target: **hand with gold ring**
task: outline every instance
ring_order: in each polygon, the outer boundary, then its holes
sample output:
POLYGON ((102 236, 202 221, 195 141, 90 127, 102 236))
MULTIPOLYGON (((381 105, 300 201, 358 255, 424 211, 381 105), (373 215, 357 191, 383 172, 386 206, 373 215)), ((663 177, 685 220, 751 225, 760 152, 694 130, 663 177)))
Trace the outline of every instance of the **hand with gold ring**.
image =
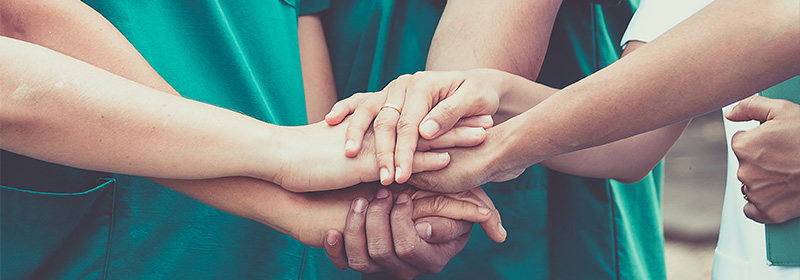
POLYGON ((759 120, 761 125, 750 130, 737 132, 732 138, 731 147, 739 161, 738 178, 743 183, 741 188, 744 199, 748 201, 743 210, 746 216, 760 223, 780 223, 800 216, 800 105, 786 101, 757 96, 753 96, 742 101, 725 116, 732 121, 759 120))
POLYGON ((390 108, 396 110, 398 114, 402 114, 402 108, 397 105, 392 104, 388 103, 385 103, 381 108, 381 110, 388 108, 390 108))
POLYGON ((374 93, 358 93, 346 99, 337 102, 325 119, 329 125, 336 125, 349 115, 349 125, 346 133, 345 156, 352 157, 357 155, 361 148, 363 136, 371 124, 374 128, 375 138, 376 158, 379 170, 380 183, 387 185, 399 178, 398 182, 405 182, 411 173, 423 171, 413 170, 407 160, 413 161, 413 153, 419 147, 434 149, 457 147, 471 147, 482 143, 486 136, 484 129, 493 126, 491 116, 469 116, 459 120, 451 127, 443 128, 443 133, 434 140, 420 139, 417 130, 419 123, 413 124, 413 129, 409 130, 410 124, 400 119, 406 114, 403 107, 410 106, 415 108, 422 105, 405 102, 406 89, 411 86, 411 75, 403 75, 390 83, 382 91, 374 93), (400 131, 406 132, 405 142, 396 142, 402 139, 398 136, 400 131), (408 148, 408 142, 413 142, 415 146, 408 148))

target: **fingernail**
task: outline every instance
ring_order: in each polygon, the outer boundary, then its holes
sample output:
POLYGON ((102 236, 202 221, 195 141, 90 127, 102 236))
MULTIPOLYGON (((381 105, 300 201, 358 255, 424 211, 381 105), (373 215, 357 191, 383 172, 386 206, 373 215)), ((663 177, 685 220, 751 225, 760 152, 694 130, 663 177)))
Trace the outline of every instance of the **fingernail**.
POLYGON ((333 246, 337 244, 338 243, 338 239, 334 236, 332 235, 328 235, 327 240, 327 242, 329 246, 333 246))
POLYGON ((406 194, 402 194, 400 195, 399 195, 396 201, 396 204, 402 204, 408 202, 409 198, 410 197, 406 194))
POLYGON ((479 213, 484 214, 482 215, 486 215, 490 213, 490 209, 489 209, 485 207, 479 207, 478 209, 479 213))
POLYGON ((354 212, 358 213, 362 213, 364 212, 366 208, 366 204, 364 199, 358 198, 355 203, 354 210, 354 212))
POLYGON ((478 138, 482 136, 482 135, 485 131, 485 129, 481 127, 478 127, 474 128, 469 128, 468 131, 469 135, 470 135, 475 138, 478 138))
POLYGON ((420 237, 427 241, 430 240, 432 233, 432 229, 431 224, 427 222, 423 222, 415 225, 415 228, 417 232, 420 237))
POLYGON ((501 225, 503 224, 499 224, 499 230, 504 237, 507 235, 506 229, 501 225))
POLYGON ((395 179, 396 181, 399 180, 400 177, 402 173, 402 169, 400 167, 396 167, 395 175, 395 179))
POLYGON ((423 122, 420 127, 420 133, 427 136, 432 136, 438 132, 440 128, 439 124, 432 120, 428 120, 424 122, 423 122))
POLYGON ((380 180, 381 182, 385 181, 388 177, 389 176, 389 172, 387 168, 381 168, 380 171, 380 180))
POLYGON ((349 139, 346 141, 345 148, 347 150, 349 150, 355 147, 355 141, 351 139, 349 139))
POLYGON ((330 112, 326 114, 324 118, 326 119, 330 117, 333 113, 333 111, 330 111, 330 112))
POLYGON ((383 199, 388 197, 389 196, 389 192, 384 188, 381 188, 376 194, 376 198, 379 199, 383 199))
POLYGON ((446 153, 441 153, 439 154, 439 158, 441 162, 445 162, 449 160, 449 156, 450 157, 448 152, 444 152, 446 153))
POLYGON ((491 115, 481 115, 483 116, 479 116, 478 119, 484 126, 489 126, 493 125, 493 117, 492 119, 491 115))

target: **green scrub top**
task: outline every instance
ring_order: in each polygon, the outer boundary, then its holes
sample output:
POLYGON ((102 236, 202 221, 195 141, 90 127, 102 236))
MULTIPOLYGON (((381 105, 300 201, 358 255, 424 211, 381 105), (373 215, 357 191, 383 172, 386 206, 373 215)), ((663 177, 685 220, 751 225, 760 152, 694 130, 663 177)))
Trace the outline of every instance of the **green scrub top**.
MULTIPOLYGON (((476 279, 666 279, 663 252, 663 237, 660 212, 661 165, 641 181, 633 184, 622 184, 613 180, 585 178, 552 171, 538 165, 530 166, 518 179, 483 186, 500 211, 510 236, 503 244, 493 244, 477 226, 466 248, 450 262, 441 273, 429 278, 476 279)), ((323 14, 323 23, 330 52, 337 89, 342 98, 355 92, 379 90, 399 75, 424 69, 430 42, 444 7, 444 1, 341 0, 334 3, 323 14)), ((635 0, 598 4, 583 0, 568 0, 563 2, 556 20, 550 44, 538 82, 557 87, 563 87, 586 76, 618 59, 620 38, 638 4, 635 0)))
MULTIPOLYGON (((219 211, 141 177, 86 171, 39 161, 2 151, 2 233, 2 275, 3 279, 270 279, 351 279, 359 276, 353 272, 334 269, 321 249, 309 247, 262 224, 219 211)), ((300 125, 306 122, 305 107, 297 36, 297 16, 305 11, 314 12, 325 8, 305 0, 298 10, 294 1, 101 1, 85 1, 110 20, 144 56, 162 77, 186 97, 234 110, 268 122, 284 125, 300 125)))

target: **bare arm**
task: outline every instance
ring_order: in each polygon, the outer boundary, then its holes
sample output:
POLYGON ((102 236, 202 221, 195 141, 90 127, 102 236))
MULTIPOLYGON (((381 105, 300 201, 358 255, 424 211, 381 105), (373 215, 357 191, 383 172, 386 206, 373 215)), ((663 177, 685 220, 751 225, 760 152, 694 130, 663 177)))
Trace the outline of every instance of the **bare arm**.
POLYGON ((300 16, 298 19, 298 34, 304 86, 308 122, 311 123, 321 121, 337 100, 337 96, 333 76, 329 55, 324 35, 320 18, 318 14, 300 16))
POLYGON ((524 162, 528 164, 556 154, 604 143, 690 118, 721 107, 800 73, 800 16, 797 12, 800 3, 790 0, 765 3, 745 0, 720 0, 713 3, 660 37, 623 59, 581 81, 566 88, 560 93, 506 124, 521 129, 519 135, 543 135, 542 141, 531 142, 525 147, 513 145, 508 154, 521 153, 510 157, 510 162, 524 162), (562 123, 581 128, 565 130, 552 125, 529 125, 532 119, 545 120, 549 123, 562 123), (622 82, 617 77, 631 77, 622 82), (617 124, 611 126, 601 124, 617 124))
MULTIPOLYGON (((625 182, 633 182, 642 179, 658 163, 677 140, 688 125, 689 121, 684 121, 640 134, 606 144, 560 155, 541 162, 544 166, 563 172, 587 177, 610 178, 625 182)), ((638 41, 628 43, 626 48, 622 55, 623 58, 646 43, 638 41)), ((624 76, 618 80, 625 80, 624 76)))
POLYGON ((800 56, 796 55, 800 47, 800 16, 797 12, 800 2, 787 0, 764 3, 747 0, 718 0, 663 35, 622 59, 550 97, 537 106, 506 122, 487 130, 487 138, 482 145, 469 154, 459 149, 450 151, 454 163, 443 170, 413 176, 412 183, 423 188, 454 191, 465 185, 472 186, 495 180, 506 180, 513 177, 526 167, 559 154, 606 143, 667 125, 676 123, 721 107, 800 73, 800 56), (479 155, 485 164, 466 163, 474 155, 479 155), (467 173, 456 169, 471 170, 467 173), (537 141, 529 141, 533 135, 537 141))
POLYGON ((171 95, 131 81, 40 46, 0 36, 0 59, 5 62, 0 70, 2 115, 2 149, 53 162, 88 169, 158 177, 187 178, 202 178, 257 175, 267 179, 274 177, 279 168, 281 142, 274 135, 280 128, 231 111, 171 95), (263 173, 256 173, 255 167, 260 165, 263 173), (110 154, 123 155, 119 157, 102 156, 110 154))
MULTIPOLYGON (((562 1, 556 0, 512 1, 496 1, 462 0, 448 2, 433 38, 426 63, 426 70, 462 70, 476 68, 491 68, 513 73, 535 81, 541 67, 557 12, 562 1)), ((411 165, 415 144, 418 138, 421 116, 416 112, 403 114, 397 119, 384 118, 379 114, 376 120, 376 140, 379 168, 388 168, 390 177, 401 183, 405 182, 411 174, 411 165), (394 175, 395 163, 401 171, 394 175), (384 122, 395 125, 378 126, 384 122), (397 134, 396 145, 394 141, 395 129, 397 134)), ((413 87, 408 91, 416 91, 413 87)), ((387 101, 392 102, 391 96, 387 101)))
MULTIPOLYGON (((331 228, 342 230, 350 202, 357 197, 370 197, 375 190, 375 186, 363 185, 335 192, 304 194, 290 192, 272 183, 248 177, 228 177, 223 178, 200 180, 154 179, 158 182, 221 210, 258 221, 290 235, 304 243, 318 247, 322 245, 324 231, 331 228)), ((17 21, 14 26, 15 33, 4 33, 68 53, 75 58, 88 60, 98 66, 158 89, 178 95, 146 62, 115 28, 98 14, 79 2, 56 1, 50 5, 20 1, 18 12, 37 12, 36 23, 54 23, 50 25, 31 26, 17 21), (48 31, 61 26, 73 32, 62 37, 49 35, 48 31), (81 44, 88 41, 108 48, 86 47, 81 44), (87 19, 80 22, 75 19, 87 19)), ((131 96, 126 96, 125 103, 132 103, 155 96, 184 101, 180 98, 165 94, 70 59, 66 59, 51 51, 29 44, 1 37, 3 49, 18 56, 29 56, 62 63, 64 68, 49 68, 44 65, 29 65, 28 72, 41 68, 47 69, 46 73, 70 73, 86 71, 91 78, 79 79, 74 83, 91 83, 93 78, 105 78, 114 85, 131 87, 131 96)), ((491 206, 483 203, 485 198, 467 195, 444 197, 399 186, 392 189, 397 193, 406 193, 419 202, 414 211, 415 217, 437 215, 474 221, 485 221, 488 228, 496 228, 500 216, 480 214, 479 206, 491 206), (465 204, 456 201, 470 202, 465 204)), ((55 90, 55 94, 69 95, 69 93, 55 90)), ((147 116, 127 115, 133 123, 133 118, 147 116)), ((225 125, 232 126, 238 120, 234 119, 225 125)), ((498 239, 498 232, 489 230, 493 236, 498 239)), ((189 167, 194 168, 199 165, 195 160, 189 167)), ((73 115, 62 115, 63 118, 72 119, 73 115)), ((52 98, 51 93, 40 101, 52 98)), ((65 154, 70 156, 73 151, 65 150, 65 154)), ((174 139, 178 144, 186 139, 174 139)), ((3 4, 15 4, 18 2, 8 1, 3 4)), ((74 122, 86 121, 79 118, 74 122)), ((200 110, 206 107, 190 108, 200 110)), ((8 65, 18 65, 12 61, 8 65)), ((83 110, 95 110, 88 107, 83 110)))

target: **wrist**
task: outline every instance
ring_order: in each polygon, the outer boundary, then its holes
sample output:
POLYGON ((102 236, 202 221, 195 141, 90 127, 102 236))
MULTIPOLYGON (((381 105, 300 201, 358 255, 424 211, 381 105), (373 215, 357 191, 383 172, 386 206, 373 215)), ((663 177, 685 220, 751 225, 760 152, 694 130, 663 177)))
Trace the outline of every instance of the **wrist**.
POLYGON ((487 131, 492 138, 498 139, 498 141, 485 141, 498 144, 490 146, 489 160, 494 176, 504 173, 514 173, 515 170, 520 171, 546 158, 537 151, 542 151, 540 141, 532 141, 525 131, 526 126, 522 119, 518 116, 496 126, 487 131))
POLYGON ((300 137, 299 133, 295 127, 285 127, 263 123, 258 127, 247 132, 249 136, 243 146, 236 148, 244 150, 247 156, 243 158, 244 169, 248 171, 247 176, 272 182, 281 186, 282 179, 287 166, 291 165, 292 155, 299 155, 296 150, 296 146, 291 144, 297 142, 300 137))

